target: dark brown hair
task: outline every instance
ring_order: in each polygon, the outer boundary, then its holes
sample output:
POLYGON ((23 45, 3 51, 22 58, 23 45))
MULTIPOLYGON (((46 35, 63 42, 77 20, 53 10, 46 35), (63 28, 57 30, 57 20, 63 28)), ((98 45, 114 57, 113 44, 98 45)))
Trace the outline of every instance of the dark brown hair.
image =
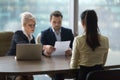
POLYGON ((61 12, 59 11, 55 11, 51 13, 50 16, 50 21, 52 17, 53 16, 57 17, 61 16, 62 19, 63 17, 63 16, 61 12))
POLYGON ((98 20, 96 12, 93 10, 85 10, 81 15, 81 20, 84 21, 84 22, 86 26, 86 41, 88 45, 89 47, 90 45, 90 47, 93 51, 98 47, 100 46, 99 37, 98 35, 99 31, 98 24, 98 20))

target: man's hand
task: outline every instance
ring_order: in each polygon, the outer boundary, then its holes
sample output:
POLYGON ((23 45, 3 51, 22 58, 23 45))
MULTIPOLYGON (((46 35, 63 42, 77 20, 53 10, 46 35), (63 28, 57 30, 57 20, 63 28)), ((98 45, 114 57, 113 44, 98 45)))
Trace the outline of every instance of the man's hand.
POLYGON ((71 49, 69 49, 65 51, 65 56, 71 56, 72 54, 72 53, 71 49))
POLYGON ((55 48, 53 46, 49 45, 43 45, 44 55, 48 56, 52 56, 51 55, 55 50, 55 48))

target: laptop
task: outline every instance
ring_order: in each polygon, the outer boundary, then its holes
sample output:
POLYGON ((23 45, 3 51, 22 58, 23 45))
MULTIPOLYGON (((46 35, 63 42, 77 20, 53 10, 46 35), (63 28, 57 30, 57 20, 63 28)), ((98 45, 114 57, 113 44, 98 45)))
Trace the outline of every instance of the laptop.
POLYGON ((16 47, 16 59, 19 60, 40 60, 41 59, 42 49, 42 45, 40 44, 17 44, 16 47))

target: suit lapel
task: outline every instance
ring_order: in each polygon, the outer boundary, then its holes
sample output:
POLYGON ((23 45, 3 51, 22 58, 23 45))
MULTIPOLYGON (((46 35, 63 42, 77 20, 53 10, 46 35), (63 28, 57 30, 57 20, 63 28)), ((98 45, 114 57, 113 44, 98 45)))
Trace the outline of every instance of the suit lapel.
POLYGON ((54 33, 52 29, 50 27, 51 39, 53 39, 54 41, 58 41, 57 40, 54 33))
POLYGON ((64 30, 61 26, 61 41, 65 40, 64 39, 64 34, 65 36, 64 31, 64 30))

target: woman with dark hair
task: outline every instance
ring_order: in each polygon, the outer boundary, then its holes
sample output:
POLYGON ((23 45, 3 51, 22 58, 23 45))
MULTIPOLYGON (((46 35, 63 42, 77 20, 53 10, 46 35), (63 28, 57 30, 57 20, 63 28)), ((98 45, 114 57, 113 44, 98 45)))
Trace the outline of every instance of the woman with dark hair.
POLYGON ((109 45, 109 41, 107 37, 100 34, 99 31, 98 24, 98 20, 96 12, 93 10, 85 10, 81 15, 81 22, 84 29, 84 33, 85 32, 82 36, 79 36, 75 37, 74 41, 73 42, 72 55, 70 65, 71 68, 80 68, 77 74, 77 78, 75 79, 80 80, 84 80, 86 79, 86 75, 90 72, 96 70, 103 70, 103 67, 106 61, 108 53, 109 45))

